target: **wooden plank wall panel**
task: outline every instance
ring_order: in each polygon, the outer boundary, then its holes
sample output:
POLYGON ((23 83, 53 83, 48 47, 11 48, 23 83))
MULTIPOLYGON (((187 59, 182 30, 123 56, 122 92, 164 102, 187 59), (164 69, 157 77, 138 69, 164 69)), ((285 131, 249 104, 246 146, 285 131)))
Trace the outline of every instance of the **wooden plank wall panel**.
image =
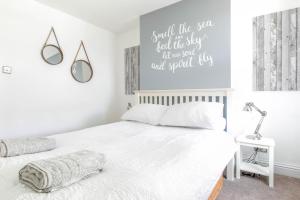
POLYGON ((264 90, 269 91, 270 89, 270 81, 271 83, 270 76, 271 72, 270 68, 271 58, 270 56, 271 50, 270 46, 271 42, 271 22, 271 15, 267 15, 265 16, 264 17, 264 90))
POLYGON ((256 80, 257 74, 257 18, 256 16, 253 20, 253 75, 254 73, 253 78, 253 88, 256 88, 257 82, 257 78, 256 80))
POLYGON ((300 90, 300 39, 298 39, 300 36, 300 9, 299 7, 296 11, 297 23, 297 44, 296 42, 297 48, 297 56, 296 60, 297 64, 297 90, 300 90))
POLYGON ((297 37, 296 32, 297 34, 296 27, 296 9, 293 9, 289 11, 289 53, 289 68, 288 72, 289 72, 288 76, 289 84, 289 90, 294 90, 298 89, 296 87, 296 74, 297 76, 296 69, 296 39, 297 37))
POLYGON ((276 68, 277 62, 277 22, 277 17, 276 13, 270 15, 270 90, 274 91, 275 90, 277 89, 277 66, 276 68))
POLYGON ((260 90, 264 90, 264 17, 262 16, 260 17, 258 17, 257 22, 257 75, 257 89, 260 90))
POLYGON ((254 90, 261 91, 290 90, 300 90, 300 10, 299 8, 257 17, 253 18, 253 82, 254 90))
POLYGON ((282 12, 279 12, 275 15, 277 15, 277 19, 276 34, 277 35, 276 40, 276 46, 277 50, 276 54, 277 54, 276 66, 277 70, 276 73, 277 77, 276 81, 276 90, 282 90, 282 12))
POLYGON ((288 70, 289 58, 288 60, 289 54, 288 56, 289 50, 288 46, 289 42, 289 20, 288 11, 287 13, 286 11, 282 13, 282 90, 288 90, 288 70))
POLYGON ((125 94, 128 95, 133 95, 135 90, 139 90, 140 87, 139 72, 140 58, 139 54, 140 54, 139 46, 134 46, 136 47, 127 48, 124 50, 125 68, 125 94))

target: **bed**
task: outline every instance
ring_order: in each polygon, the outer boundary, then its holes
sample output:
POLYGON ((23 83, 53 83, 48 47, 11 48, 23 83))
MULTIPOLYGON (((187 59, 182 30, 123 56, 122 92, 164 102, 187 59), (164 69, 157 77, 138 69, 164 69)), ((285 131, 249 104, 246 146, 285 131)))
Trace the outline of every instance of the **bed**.
MULTIPOLYGON (((61 199, 86 200, 102 199, 107 200, 198 200, 215 199, 222 185, 222 177, 224 169, 227 165, 227 175, 228 179, 233 179, 233 164, 232 159, 236 150, 236 146, 233 137, 228 133, 221 131, 173 127, 156 126, 135 122, 123 121, 72 132, 50 136, 56 139, 59 148, 52 151, 9 158, 0 158, 0 199, 11 200, 57 200, 61 199), (18 182, 18 171, 27 163, 34 160, 48 158, 73 152, 81 149, 86 149, 103 153, 107 156, 107 162, 103 171, 99 174, 55 192, 43 194, 36 193, 18 182)), ((194 93, 172 93, 158 92, 137 92, 137 98, 138 103, 172 104, 197 100, 204 100, 198 91, 194 93)), ((227 103, 227 91, 201 91, 201 95, 205 94, 208 101, 222 101, 227 103)))

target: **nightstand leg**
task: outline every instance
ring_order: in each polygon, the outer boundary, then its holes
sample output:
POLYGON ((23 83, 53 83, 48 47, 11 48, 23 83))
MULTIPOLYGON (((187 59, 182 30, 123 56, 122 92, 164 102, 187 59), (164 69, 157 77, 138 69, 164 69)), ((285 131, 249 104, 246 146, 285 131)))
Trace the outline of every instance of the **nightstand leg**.
POLYGON ((240 179, 240 165, 241 162, 240 158, 241 160, 240 149, 240 144, 238 144, 238 148, 236 154, 236 178, 239 179, 240 179))
POLYGON ((274 149, 273 147, 269 147, 269 174, 270 172, 269 177, 269 187, 272 187, 273 189, 274 185, 274 149))
POLYGON ((233 181, 234 181, 234 159, 235 161, 234 156, 229 162, 226 169, 226 175, 228 180, 233 181))

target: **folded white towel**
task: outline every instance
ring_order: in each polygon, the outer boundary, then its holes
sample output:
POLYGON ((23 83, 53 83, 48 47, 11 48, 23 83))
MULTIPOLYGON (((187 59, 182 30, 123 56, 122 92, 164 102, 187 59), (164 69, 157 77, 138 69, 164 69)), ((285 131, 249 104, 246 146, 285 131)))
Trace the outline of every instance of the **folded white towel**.
POLYGON ((55 139, 43 138, 29 138, 25 139, 12 139, 0 140, 0 156, 3 157, 9 157, 21 155, 26 154, 30 154, 35 153, 52 150, 52 149, 56 148, 56 143, 55 139))
POLYGON ((36 161, 32 162, 28 164, 20 170, 19 174, 19 178, 20 182, 30 187, 34 190, 38 192, 45 193, 54 191, 70 185, 88 177, 92 175, 98 174, 102 170, 105 163, 105 158, 103 154, 98 153, 86 150, 85 150, 49 159, 36 161))

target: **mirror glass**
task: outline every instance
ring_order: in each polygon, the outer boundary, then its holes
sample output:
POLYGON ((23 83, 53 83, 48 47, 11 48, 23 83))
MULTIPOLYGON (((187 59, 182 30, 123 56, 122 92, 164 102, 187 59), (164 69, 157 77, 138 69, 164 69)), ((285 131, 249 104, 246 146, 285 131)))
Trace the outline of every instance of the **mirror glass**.
POLYGON ((71 71, 72 75, 76 81, 83 83, 87 82, 92 79, 93 73, 92 69, 90 65, 87 61, 83 60, 78 60, 74 62, 71 68, 71 71))
POLYGON ((52 65, 56 65, 62 62, 63 58, 63 54, 60 48, 54 45, 48 45, 44 46, 41 53, 43 58, 47 63, 52 65))

